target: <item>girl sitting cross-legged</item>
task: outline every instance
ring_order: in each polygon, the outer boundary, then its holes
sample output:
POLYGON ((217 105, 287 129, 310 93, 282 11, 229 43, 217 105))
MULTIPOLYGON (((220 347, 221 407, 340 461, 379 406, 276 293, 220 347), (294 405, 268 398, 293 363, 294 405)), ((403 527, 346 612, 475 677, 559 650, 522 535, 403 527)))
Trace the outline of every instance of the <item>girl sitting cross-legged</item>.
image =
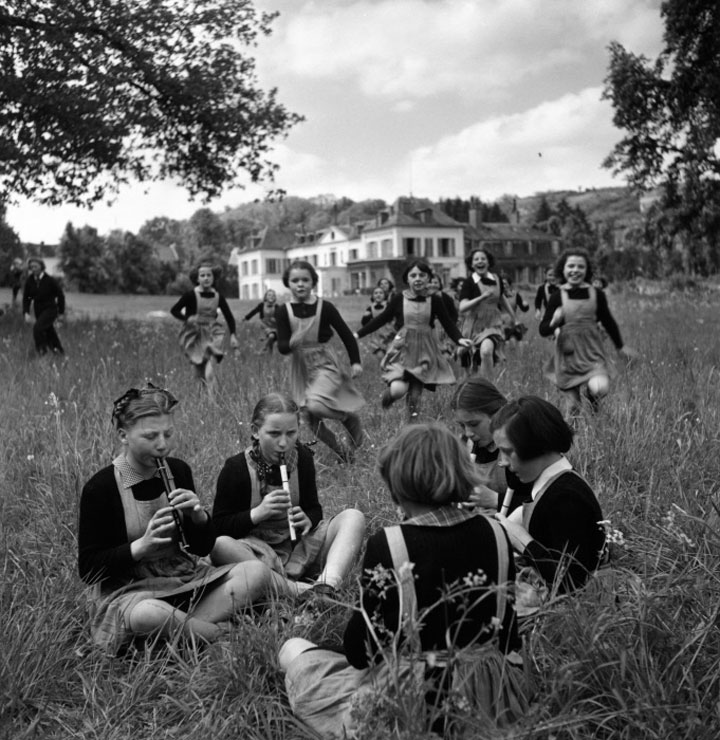
POLYGON ((302 578, 315 577, 314 592, 326 597, 332 597, 356 561, 365 532, 365 516, 357 509, 347 509, 328 520, 324 519, 317 492, 313 455, 306 446, 298 444, 299 407, 288 395, 272 393, 262 398, 254 409, 251 422, 252 444, 242 452, 226 460, 218 479, 213 518, 219 537, 212 556, 216 564, 250 560, 260 558, 286 579, 283 591, 294 596, 309 586, 295 582, 302 578), (281 474, 281 464, 287 469, 289 493, 284 490, 281 474), (290 523, 297 539, 292 539, 290 523))

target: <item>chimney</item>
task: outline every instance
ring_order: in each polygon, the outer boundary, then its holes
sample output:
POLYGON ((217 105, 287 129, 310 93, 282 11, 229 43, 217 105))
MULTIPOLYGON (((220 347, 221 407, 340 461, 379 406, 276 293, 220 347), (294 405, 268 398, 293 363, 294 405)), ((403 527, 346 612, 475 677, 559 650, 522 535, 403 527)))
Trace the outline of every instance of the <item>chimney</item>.
POLYGON ((471 226, 476 229, 479 228, 481 221, 481 212, 479 208, 479 203, 477 198, 473 197, 470 201, 470 205, 468 219, 471 226))

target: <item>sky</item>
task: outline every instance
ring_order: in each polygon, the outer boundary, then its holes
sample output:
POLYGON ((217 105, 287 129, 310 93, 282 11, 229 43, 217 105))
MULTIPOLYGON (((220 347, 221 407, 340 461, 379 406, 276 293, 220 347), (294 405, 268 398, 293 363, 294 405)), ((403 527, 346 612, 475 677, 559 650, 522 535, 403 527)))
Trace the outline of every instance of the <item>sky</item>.
MULTIPOLYGON (((600 165, 622 134, 612 126, 612 104, 601 98, 611 40, 653 59, 661 49, 663 27, 659 12, 660 0, 255 0, 257 9, 280 12, 271 36, 262 39, 255 55, 260 85, 277 88, 280 103, 306 117, 275 148, 273 159, 281 166, 274 185, 302 198, 328 194, 360 200, 377 197, 389 201, 406 194, 435 199, 476 195, 488 202, 507 194, 526 196, 543 191, 624 185, 600 165)), ((95 226, 102 235, 116 228, 136 232, 146 220, 159 216, 185 220, 205 203, 191 200, 177 184, 166 182, 125 187, 113 204, 96 206, 93 210, 70 207, 51 208, 24 201, 9 207, 7 220, 24 242, 58 242, 67 223, 95 226)), ((218 212, 263 196, 264 188, 251 185, 227 191, 207 206, 218 212)))

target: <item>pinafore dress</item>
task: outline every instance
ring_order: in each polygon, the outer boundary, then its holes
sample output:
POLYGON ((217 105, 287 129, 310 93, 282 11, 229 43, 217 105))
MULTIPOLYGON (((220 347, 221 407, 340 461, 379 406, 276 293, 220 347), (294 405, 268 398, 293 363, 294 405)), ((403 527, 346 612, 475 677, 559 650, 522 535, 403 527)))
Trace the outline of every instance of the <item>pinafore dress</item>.
POLYGON ((461 315, 460 328, 462 334, 472 340, 473 346, 470 351, 476 351, 485 339, 491 339, 495 347, 495 362, 501 361, 504 357, 503 347, 504 341, 504 332, 502 320, 502 314, 499 307, 502 289, 500 279, 495 275, 488 273, 497 283, 493 286, 483 285, 483 289, 476 283, 478 290, 490 291, 494 297, 482 301, 469 311, 461 315))
POLYGON ((197 310, 195 314, 187 318, 180 331, 179 338, 180 344, 184 352, 192 364, 201 365, 213 357, 219 362, 223 358, 224 354, 222 347, 225 336, 225 325, 218 320, 219 294, 214 289, 212 298, 202 297, 200 288, 194 288, 197 310))
POLYGON ((430 389, 439 384, 454 384, 456 380, 452 367, 443 353, 435 331, 431 326, 432 305, 431 300, 419 301, 411 300, 408 294, 403 292, 403 308, 404 324, 395 337, 381 363, 382 377, 387 384, 397 380, 406 380, 407 376, 411 376, 430 389))
POLYGON ((564 322, 556 336, 554 355, 548 365, 546 375, 561 390, 568 390, 586 383, 592 377, 599 374, 612 375, 612 370, 607 359, 602 334, 597 321, 597 295, 594 287, 589 286, 589 297, 585 299, 571 299, 568 295, 568 288, 565 284, 560 290, 564 318, 564 322))
POLYGON ((364 399, 357 389, 350 376, 341 366, 335 352, 328 344, 319 342, 319 328, 323 301, 318 297, 315 315, 300 319, 294 315, 291 304, 286 304, 291 333, 289 344, 291 349, 290 388, 293 398, 300 407, 307 406, 310 401, 318 402, 327 408, 329 418, 343 418, 346 414, 358 411, 364 404, 364 399))
MULTIPOLYGON (((224 577, 234 566, 232 564, 214 567, 207 558, 200 558, 184 552, 175 541, 158 552, 153 560, 138 562, 122 581, 116 579, 99 582, 90 587, 88 596, 91 621, 90 627, 92 642, 109 654, 114 655, 136 636, 128 630, 125 617, 139 602, 149 599, 169 599, 186 596, 190 606, 202 597, 206 587, 224 577)), ((131 487, 125 487, 117 467, 115 467, 115 479, 122 502, 129 543, 144 535, 150 520, 156 511, 170 505, 164 493, 154 500, 140 501, 134 498, 131 487)))

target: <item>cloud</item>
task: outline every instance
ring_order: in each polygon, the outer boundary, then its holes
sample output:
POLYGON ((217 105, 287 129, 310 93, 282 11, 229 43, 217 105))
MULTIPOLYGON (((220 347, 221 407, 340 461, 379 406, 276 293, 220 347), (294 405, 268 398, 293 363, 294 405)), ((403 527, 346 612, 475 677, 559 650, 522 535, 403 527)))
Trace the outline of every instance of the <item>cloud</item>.
POLYGON ((614 39, 640 52, 656 53, 662 27, 658 12, 659 0, 605 0, 587 3, 576 0, 552 0, 542 3, 523 0, 382 0, 375 2, 363 0, 344 4, 312 2, 293 6, 293 11, 277 28, 274 43, 265 50, 276 68, 300 78, 354 81, 366 95, 393 98, 421 98, 444 93, 460 93, 471 97, 497 95, 521 80, 536 79, 582 63, 589 45, 600 50, 614 39))
POLYGON ((474 193, 489 199, 496 198, 505 193, 528 194, 539 191, 580 187, 607 186, 618 183, 600 165, 620 135, 611 122, 612 110, 608 102, 600 99, 601 88, 588 88, 577 94, 569 94, 520 113, 501 116, 480 122, 441 139, 433 145, 417 149, 412 155, 415 189, 418 193, 435 196, 470 195, 474 193))

